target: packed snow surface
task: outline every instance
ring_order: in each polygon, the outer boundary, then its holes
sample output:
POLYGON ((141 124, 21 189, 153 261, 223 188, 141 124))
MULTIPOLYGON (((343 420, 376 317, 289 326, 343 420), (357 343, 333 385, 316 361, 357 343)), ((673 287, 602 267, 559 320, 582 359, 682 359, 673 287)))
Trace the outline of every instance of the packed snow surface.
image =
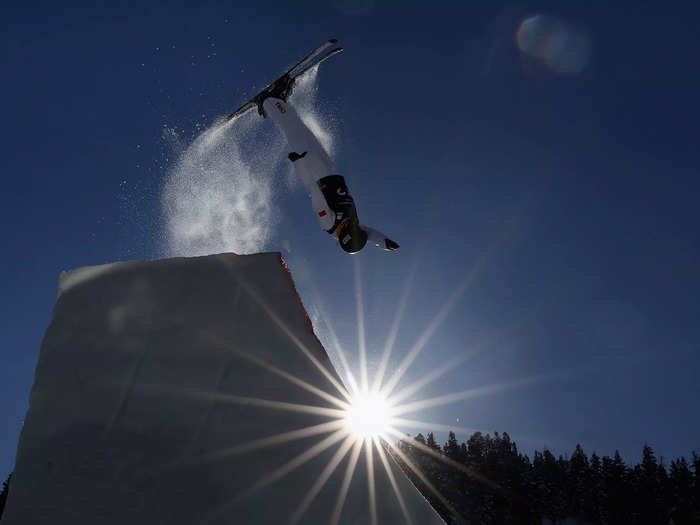
POLYGON ((29 523, 122 525, 265 524, 373 524, 369 486, 374 488, 377 524, 405 523, 407 512, 415 524, 427 525, 444 523, 396 465, 376 451, 370 456, 348 427, 342 403, 344 386, 313 332, 291 278, 278 253, 239 256, 231 254, 111 264, 62 273, 52 321, 44 337, 2 525, 24 525, 29 523), (394 493, 394 481, 404 507, 394 493))

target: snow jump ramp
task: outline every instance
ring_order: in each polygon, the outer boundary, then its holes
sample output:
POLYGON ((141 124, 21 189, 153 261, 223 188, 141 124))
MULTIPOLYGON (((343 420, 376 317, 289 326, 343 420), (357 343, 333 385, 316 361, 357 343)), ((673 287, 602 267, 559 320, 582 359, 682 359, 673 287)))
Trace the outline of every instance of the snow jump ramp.
POLYGON ((331 523, 354 524, 444 523, 392 460, 349 440, 337 404, 324 393, 343 399, 337 388, 343 386, 313 330, 280 253, 242 256, 232 254, 123 263, 84 268, 62 274, 52 321, 44 337, 2 524, 236 524, 331 523))

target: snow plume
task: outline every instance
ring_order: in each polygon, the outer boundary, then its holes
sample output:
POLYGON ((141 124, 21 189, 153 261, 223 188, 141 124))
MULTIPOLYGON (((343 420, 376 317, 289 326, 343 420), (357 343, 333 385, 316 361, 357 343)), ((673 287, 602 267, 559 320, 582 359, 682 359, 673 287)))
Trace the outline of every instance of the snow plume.
MULTIPOLYGON (((199 135, 181 154, 169 173, 161 197, 166 227, 167 249, 170 255, 191 256, 222 252, 251 253, 263 250, 270 237, 274 223, 273 202, 273 177, 276 160, 281 156, 283 145, 280 137, 277 141, 265 135, 260 117, 252 112, 232 122, 214 124, 199 135), (250 148, 249 141, 258 138, 259 148, 250 148)), ((170 137, 177 145, 178 137, 170 130, 170 137)))
MULTIPOLYGON (((173 130, 165 130, 179 154, 178 159, 168 174, 161 197, 166 233, 166 252, 172 256, 193 256, 224 252, 247 254, 265 250, 273 237, 274 228, 279 218, 279 207, 275 202, 279 189, 274 176, 285 160, 285 142, 283 136, 253 110, 233 121, 225 123, 217 122, 204 131, 187 148, 180 146, 180 139, 173 130)), ((332 135, 315 109, 316 71, 312 71, 299 81, 291 101, 297 108, 303 120, 317 136, 327 150, 331 153, 333 144, 332 135)))
POLYGON ((304 123, 314 134, 329 155, 333 158, 335 149, 334 132, 335 130, 332 121, 329 116, 319 110, 316 103, 318 88, 317 80, 318 66, 312 69, 302 77, 297 80, 296 87, 290 100, 296 109, 304 123))

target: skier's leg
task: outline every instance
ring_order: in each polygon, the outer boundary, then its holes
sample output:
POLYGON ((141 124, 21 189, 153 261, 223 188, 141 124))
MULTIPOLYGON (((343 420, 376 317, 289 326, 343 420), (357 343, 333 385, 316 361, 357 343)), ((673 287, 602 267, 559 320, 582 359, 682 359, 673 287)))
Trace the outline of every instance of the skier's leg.
POLYGON ((289 147, 289 158, 292 162, 296 173, 306 188, 312 203, 312 207, 322 229, 329 232, 334 230, 337 219, 337 214, 331 207, 325 197, 319 184, 320 180, 332 175, 337 175, 334 165, 329 156, 314 135, 303 122, 293 107, 280 99, 269 97, 263 103, 264 111, 280 129, 286 137, 289 147))
POLYGON ((324 177, 337 173, 334 164, 318 140, 300 118, 294 107, 280 99, 269 98, 264 101, 263 106, 266 114, 270 116, 286 137, 289 147, 289 159, 293 162, 296 172, 310 193, 318 188, 317 181, 324 177))

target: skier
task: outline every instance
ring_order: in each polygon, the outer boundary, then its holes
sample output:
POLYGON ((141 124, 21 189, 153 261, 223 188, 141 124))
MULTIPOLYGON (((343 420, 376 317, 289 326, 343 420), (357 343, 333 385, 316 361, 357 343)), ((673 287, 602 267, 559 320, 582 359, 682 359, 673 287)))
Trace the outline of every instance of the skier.
POLYGON ((352 254, 361 250, 369 242, 388 251, 398 250, 399 245, 375 229, 360 224, 354 201, 348 189, 343 176, 339 175, 332 161, 315 136, 303 122, 294 108, 288 101, 297 78, 343 48, 337 48, 315 62, 312 60, 325 49, 336 42, 331 40, 306 57, 302 61, 265 89, 244 106, 229 116, 227 121, 255 107, 263 117, 270 117, 285 136, 290 150, 288 158, 293 164, 296 173, 306 188, 321 228, 337 238, 343 250, 352 254))

